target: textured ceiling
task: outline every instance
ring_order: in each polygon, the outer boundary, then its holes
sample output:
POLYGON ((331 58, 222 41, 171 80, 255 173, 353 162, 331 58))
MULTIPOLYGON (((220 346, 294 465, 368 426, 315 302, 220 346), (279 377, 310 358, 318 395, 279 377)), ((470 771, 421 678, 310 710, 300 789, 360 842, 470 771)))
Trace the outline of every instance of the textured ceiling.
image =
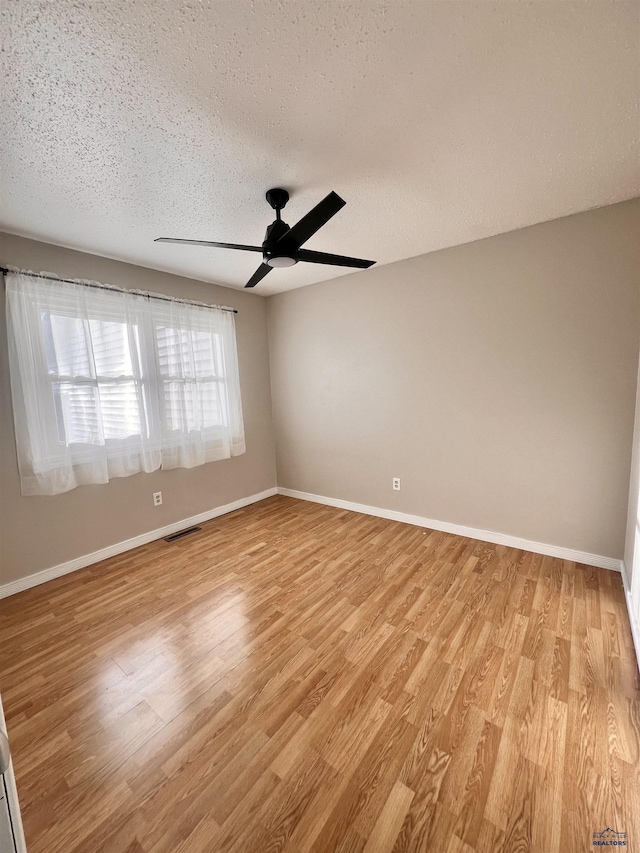
MULTIPOLYGON (((638 136, 638 2, 438 2, 395 0, 380 2, 181 0, 4 0, 1 11, 5 81, 1 105, 4 142, 0 228, 42 240, 230 286, 241 287, 258 264, 260 256, 222 250, 153 244, 156 235, 260 244, 272 213, 263 196, 270 186, 285 186, 292 196, 283 218, 292 224, 333 188, 348 205, 307 244, 307 248, 369 258, 386 263, 640 195, 638 136)), ((339 268, 300 264, 273 271, 257 289, 263 295, 354 272, 339 268)))

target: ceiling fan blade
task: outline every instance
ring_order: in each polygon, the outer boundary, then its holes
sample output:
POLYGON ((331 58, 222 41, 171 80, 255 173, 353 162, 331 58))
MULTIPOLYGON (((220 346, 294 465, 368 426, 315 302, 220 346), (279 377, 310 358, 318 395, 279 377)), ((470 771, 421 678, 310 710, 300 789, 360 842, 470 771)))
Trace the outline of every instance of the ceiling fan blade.
POLYGON ((156 238, 153 242, 160 242, 176 244, 181 244, 198 245, 212 247, 231 249, 242 250, 262 253, 262 247, 209 241, 195 240, 163 237, 161 238, 156 238))
POLYGON ((320 252, 301 249, 297 252, 297 260, 313 263, 333 265, 357 268, 368 268, 375 264, 375 261, 367 260, 320 252))
POLYGON ((256 286, 272 269, 269 265, 262 263, 258 268, 249 280, 245 286, 245 288, 252 288, 256 286))
POLYGON ((290 245, 297 249, 333 217, 346 203, 342 198, 332 191, 279 239, 278 243, 290 245))

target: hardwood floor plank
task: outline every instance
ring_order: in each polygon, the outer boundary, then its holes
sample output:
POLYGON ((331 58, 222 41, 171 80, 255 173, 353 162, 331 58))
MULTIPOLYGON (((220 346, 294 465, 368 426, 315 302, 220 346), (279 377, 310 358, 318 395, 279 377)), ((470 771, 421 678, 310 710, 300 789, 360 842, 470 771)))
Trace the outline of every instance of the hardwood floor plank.
POLYGON ((640 686, 619 574, 285 497, 275 497, 203 524, 197 535, 175 543, 155 542, 0 602, 0 678, 30 853, 335 853, 447 851, 451 853, 558 853, 591 848, 591 834, 610 826, 627 833, 628 848, 640 845, 640 686))
POLYGON ((415 793, 397 780, 381 812, 364 849, 366 853, 390 853, 415 793))

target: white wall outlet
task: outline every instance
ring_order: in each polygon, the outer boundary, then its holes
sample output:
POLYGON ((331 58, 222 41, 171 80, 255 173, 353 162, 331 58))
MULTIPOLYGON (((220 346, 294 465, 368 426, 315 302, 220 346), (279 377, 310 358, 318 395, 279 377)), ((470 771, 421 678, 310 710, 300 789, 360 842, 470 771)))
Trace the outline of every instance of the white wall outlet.
POLYGON ((155 507, 162 505, 163 502, 162 497, 162 492, 155 492, 157 493, 153 493, 153 503, 155 507))
POLYGON ((397 490, 399 491, 401 487, 400 484, 400 478, 393 478, 392 482, 393 490, 397 490))

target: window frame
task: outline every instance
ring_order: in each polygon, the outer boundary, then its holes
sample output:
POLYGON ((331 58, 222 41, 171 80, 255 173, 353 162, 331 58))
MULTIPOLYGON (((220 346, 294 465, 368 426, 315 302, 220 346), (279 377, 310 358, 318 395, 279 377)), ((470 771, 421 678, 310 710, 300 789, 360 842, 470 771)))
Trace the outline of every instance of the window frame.
POLYGON ((7 282, 11 380, 22 494, 56 494, 89 482, 107 482, 110 478, 163 468, 192 467, 246 452, 234 317, 218 308, 143 294, 97 285, 91 296, 81 292, 89 282, 69 282, 13 272, 7 282), (63 400, 66 389, 91 388, 93 393, 70 400, 74 415, 80 410, 78 422, 69 416, 69 401, 63 400), (51 327, 55 316, 81 323, 81 328, 69 327, 69 349, 65 352, 65 326, 51 327), (177 341, 161 352, 162 344, 158 336, 161 328, 172 329, 177 341), (101 398, 100 391, 125 385, 132 391, 101 398), (168 387, 180 388, 173 403, 177 418, 173 425, 168 387), (123 326, 122 333, 92 325, 95 320, 123 326), (119 421, 131 432, 116 435, 119 421), (80 425, 86 412, 86 441, 80 425), (113 345, 113 372, 108 360, 113 345))

